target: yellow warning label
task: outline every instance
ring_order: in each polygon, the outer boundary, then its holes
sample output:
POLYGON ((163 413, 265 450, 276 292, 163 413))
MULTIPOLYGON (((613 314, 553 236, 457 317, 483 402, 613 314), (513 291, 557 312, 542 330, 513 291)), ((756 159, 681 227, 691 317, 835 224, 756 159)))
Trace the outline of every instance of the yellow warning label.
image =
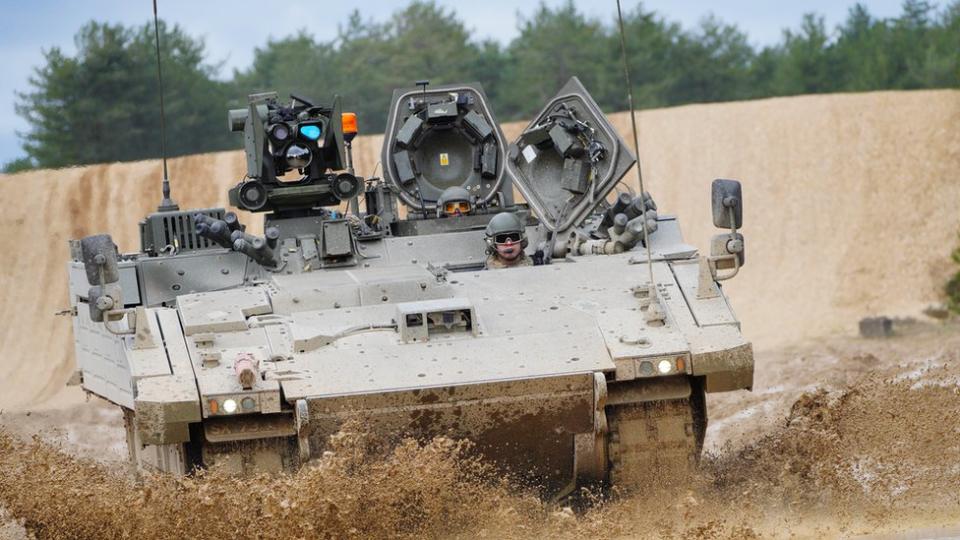
POLYGON ((440 153, 439 159, 440 161, 440 165, 443 166, 448 166, 449 164, 449 157, 448 153, 440 153))

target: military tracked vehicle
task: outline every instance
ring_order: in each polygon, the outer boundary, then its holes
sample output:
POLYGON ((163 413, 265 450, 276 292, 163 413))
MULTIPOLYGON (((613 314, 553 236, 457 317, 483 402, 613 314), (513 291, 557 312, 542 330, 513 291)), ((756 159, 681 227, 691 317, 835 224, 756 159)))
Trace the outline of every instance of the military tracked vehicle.
POLYGON ((636 159, 579 81, 572 78, 512 143, 506 141, 480 84, 415 87, 394 92, 382 150, 383 179, 356 177, 349 152, 356 119, 340 110, 338 98, 327 108, 296 97, 288 105, 275 94, 251 95, 248 108, 229 112, 230 128, 243 133, 248 174, 229 194, 233 206, 264 216, 264 235, 251 235, 236 214, 220 207, 181 211, 168 200, 140 224, 141 247, 138 253, 119 254, 108 234, 72 241, 69 275, 78 371, 84 389, 123 408, 131 458, 139 468, 186 475, 198 467, 222 466, 237 472, 295 470, 326 451, 329 438, 351 419, 383 438, 447 436, 472 440, 478 453, 556 496, 597 481, 629 488, 641 487, 653 476, 697 460, 707 425, 705 394, 752 388, 754 355, 718 282, 734 275, 743 263, 742 208, 739 182, 719 179, 712 184, 714 224, 729 231, 715 237, 706 256, 684 241, 677 218, 657 212, 652 198, 614 191, 636 159), (504 213, 518 224, 529 265, 493 269, 489 225, 504 213))

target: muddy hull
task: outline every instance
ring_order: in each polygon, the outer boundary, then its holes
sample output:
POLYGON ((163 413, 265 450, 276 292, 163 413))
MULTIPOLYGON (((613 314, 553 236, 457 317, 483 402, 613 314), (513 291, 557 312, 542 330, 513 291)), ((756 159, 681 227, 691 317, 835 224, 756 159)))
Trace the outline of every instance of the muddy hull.
POLYGON ((131 456, 142 468, 183 474, 196 466, 224 468, 237 474, 292 471, 335 449, 332 442, 340 432, 354 432, 369 440, 373 449, 387 450, 407 438, 425 442, 437 437, 470 441, 472 454, 498 466, 516 483, 523 484, 548 497, 562 496, 581 486, 606 482, 630 490, 646 486, 656 477, 665 482, 696 462, 702 447, 706 424, 703 378, 685 376, 618 383, 599 372, 561 376, 303 399, 281 413, 210 419, 190 427, 190 441, 185 444, 152 446, 140 444, 130 421, 128 435, 133 435, 131 456), (171 456, 159 462, 158 455, 171 456))
POLYGON ((578 479, 576 443, 577 435, 593 437, 602 430, 596 411, 602 406, 604 388, 598 390, 594 373, 578 375, 406 390, 382 394, 350 395, 310 399, 297 406, 298 438, 307 441, 309 457, 315 457, 327 449, 329 438, 348 422, 379 440, 389 443, 411 437, 422 441, 437 437, 472 440, 477 454, 496 463, 517 479, 551 493, 568 490, 578 479))

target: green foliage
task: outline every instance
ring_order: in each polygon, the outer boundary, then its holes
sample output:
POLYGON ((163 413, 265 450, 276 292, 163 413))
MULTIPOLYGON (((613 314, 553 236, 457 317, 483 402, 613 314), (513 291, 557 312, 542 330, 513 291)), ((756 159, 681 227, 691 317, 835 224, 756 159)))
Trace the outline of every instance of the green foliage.
POLYGON ((412 2, 404 9, 396 13, 384 25, 371 22, 360 23, 359 14, 353 14, 356 23, 340 31, 337 64, 340 76, 329 81, 345 96, 344 106, 357 112, 361 129, 367 132, 380 132, 384 128, 386 112, 393 89, 401 86, 409 88, 415 80, 430 80, 433 85, 460 82, 477 77, 473 70, 479 61, 480 47, 470 41, 470 32, 454 13, 432 3, 412 2), (358 84, 344 85, 343 80, 358 84))
MULTIPOLYGON (((425 78, 433 84, 474 81, 482 82, 501 121, 528 118, 574 74, 579 77, 606 111, 623 110, 627 105, 616 22, 588 18, 569 1, 552 7, 542 3, 531 16, 520 20, 518 36, 508 44, 475 40, 466 24, 453 12, 430 1, 414 0, 383 21, 365 19, 355 10, 333 38, 322 41, 303 30, 256 48, 250 68, 234 72, 229 82, 216 81, 217 67, 206 62, 203 43, 175 28, 162 27, 169 153, 174 155, 240 147, 239 137, 224 130, 226 108, 244 106, 247 93, 272 90, 328 103, 336 92, 343 96, 345 109, 357 112, 362 132, 381 132, 392 90, 425 78)), ((839 27, 828 29, 822 16, 808 14, 775 45, 757 49, 737 27, 710 16, 689 30, 637 5, 623 17, 636 106, 651 107, 807 93, 950 87, 960 87, 960 0, 939 9, 926 0, 905 0, 899 17, 876 19, 863 4, 855 4, 839 27)), ((159 155, 156 73, 152 24, 132 29, 91 21, 76 36, 78 53, 71 58, 56 48, 45 52, 45 64, 36 70, 29 92, 19 94, 18 112, 31 126, 23 139, 28 161, 15 164, 46 167, 152 157, 159 155)))
MULTIPOLYGON (((644 11, 642 5, 638 5, 635 9, 624 14, 624 30, 629 68, 634 86, 634 100, 637 107, 655 107, 671 103, 671 92, 675 85, 679 68, 678 47, 683 32, 678 24, 666 22, 651 12, 644 11)), ((608 41, 606 55, 611 61, 612 65, 607 73, 608 86, 600 91, 591 91, 595 98, 617 109, 623 109, 627 107, 626 97, 623 91, 623 72, 619 36, 616 32, 608 41)))
MULTIPOLYGON (((46 65, 36 69, 30 81, 32 91, 18 94, 17 112, 29 121, 30 127, 24 138, 24 149, 40 168, 121 160, 133 160, 154 157, 160 154, 158 111, 159 96, 152 24, 132 29, 104 23, 91 22, 85 25, 75 37, 78 54, 70 58, 57 47, 44 52, 46 65)), ((235 142, 225 132, 226 97, 224 84, 214 80, 215 68, 204 63, 204 43, 186 35, 177 26, 171 30, 161 25, 161 40, 165 51, 163 61, 167 116, 170 120, 167 141, 170 156, 232 147, 235 142)))
POLYGON ((36 164, 28 157, 20 157, 9 161, 0 166, 0 172, 7 174, 11 174, 36 168, 36 164))
POLYGON ((320 46, 302 29, 297 35, 274 41, 270 40, 263 48, 255 48, 253 63, 249 69, 243 72, 235 72, 231 90, 235 98, 250 93, 281 90, 286 94, 292 93, 303 97, 324 94, 331 90, 325 82, 332 75, 329 71, 333 56, 329 48, 320 46), (243 89, 242 93, 237 93, 236 89, 243 89))
POLYGON ((345 109, 357 112, 361 131, 376 132, 384 128, 386 111, 394 88, 411 85, 417 79, 428 79, 434 84, 460 82, 478 77, 485 65, 493 74, 495 66, 482 61, 482 54, 495 56, 499 51, 494 43, 476 44, 471 42, 469 32, 455 14, 431 3, 413 2, 383 23, 363 20, 359 12, 354 11, 335 39, 328 42, 319 42, 302 31, 294 37, 269 42, 266 46, 255 50, 253 65, 247 71, 234 73, 233 92, 237 100, 254 91, 276 90, 283 96, 291 93, 328 103, 336 92, 343 95, 345 109))
POLYGON ((771 82, 771 90, 774 95, 785 95, 823 92, 834 89, 838 75, 834 52, 831 47, 830 40, 823 17, 810 13, 804 15, 800 30, 796 32, 789 30, 784 31, 783 44, 778 47, 776 53, 779 57, 771 82))
POLYGON ((520 35, 509 45, 504 68, 506 79, 497 92, 497 110, 510 117, 528 116, 540 108, 544 102, 555 94, 571 76, 577 75, 588 88, 601 88, 607 76, 617 73, 617 57, 610 54, 604 26, 598 21, 587 19, 569 2, 553 10, 542 4, 530 19, 521 19, 519 26, 520 35))
MULTIPOLYGON (((947 283, 945 287, 948 308, 956 314, 960 314, 960 270, 958 270, 947 283)), ((960 265, 960 247, 958 247, 952 252, 951 257, 954 263, 960 265)), ((960 234, 957 238, 960 239, 960 234)))
POLYGON ((755 54, 747 41, 747 36, 732 25, 728 25, 712 16, 703 20, 694 32, 684 34, 680 37, 674 57, 671 62, 674 66, 675 74, 664 101, 671 104, 678 103, 720 101, 742 99, 750 95, 749 76, 751 62, 755 54))

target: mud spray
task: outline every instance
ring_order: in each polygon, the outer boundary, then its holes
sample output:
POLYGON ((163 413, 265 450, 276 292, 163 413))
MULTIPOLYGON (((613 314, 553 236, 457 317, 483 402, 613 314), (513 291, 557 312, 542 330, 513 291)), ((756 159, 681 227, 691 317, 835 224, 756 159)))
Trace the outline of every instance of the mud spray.
MULTIPOLYGON (((870 367, 848 384, 804 391, 777 420, 743 441, 731 442, 706 454, 696 475, 668 488, 629 494, 586 495, 585 508, 576 512, 561 504, 545 502, 469 453, 469 444, 440 438, 422 445, 410 440, 384 453, 354 427, 335 437, 329 453, 297 474, 238 478, 212 470, 191 478, 147 477, 135 482, 124 465, 81 458, 47 438, 26 439, 0 428, 0 504, 27 530, 39 538, 275 538, 426 537, 505 538, 658 537, 707 538, 852 536, 960 523, 960 369, 956 334, 935 333, 917 341, 899 342, 900 347, 914 352, 909 362, 892 362, 833 344, 825 349, 839 353, 837 363, 870 367)), ((792 365, 808 358, 792 356, 792 365)))

